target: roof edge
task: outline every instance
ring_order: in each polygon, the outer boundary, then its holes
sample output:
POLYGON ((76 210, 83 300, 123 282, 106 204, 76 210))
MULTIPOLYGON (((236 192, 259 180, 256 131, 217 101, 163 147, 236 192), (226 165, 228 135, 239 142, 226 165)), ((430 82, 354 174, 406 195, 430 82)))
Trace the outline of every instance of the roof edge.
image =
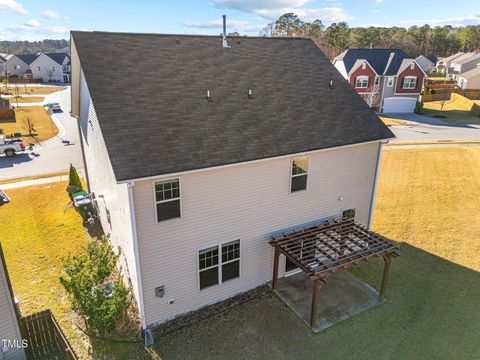
POLYGON ((116 180, 117 184, 124 184, 139 181, 145 181, 168 177, 184 175, 186 174, 205 171, 214 170, 255 163, 295 156, 310 154, 323 151, 329 151, 338 149, 370 144, 379 142, 384 143, 397 137, 393 136, 391 137, 381 138, 358 143, 354 143, 325 148, 321 148, 294 153, 290 153, 271 157, 261 158, 250 160, 226 164, 188 170, 172 173, 168 173, 136 178, 120 180, 116 180))

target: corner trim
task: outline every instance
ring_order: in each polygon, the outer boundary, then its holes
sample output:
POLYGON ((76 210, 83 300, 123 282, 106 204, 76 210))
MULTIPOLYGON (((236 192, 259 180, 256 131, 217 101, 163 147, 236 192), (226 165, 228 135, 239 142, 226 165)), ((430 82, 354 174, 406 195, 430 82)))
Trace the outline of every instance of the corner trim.
POLYGON ((389 142, 387 141, 384 142, 382 141, 379 142, 377 157, 374 182, 372 190, 372 193, 370 207, 368 222, 368 227, 369 231, 371 229, 371 225, 373 214, 375 198, 376 198, 376 193, 378 181, 378 176, 381 159, 382 154, 382 150, 383 144, 389 142))
POLYGON ((130 217, 132 232, 132 236, 133 246, 135 261, 135 266, 137 279, 138 303, 142 326, 144 330, 147 328, 145 315, 143 293, 142 279, 141 272, 139 252, 138 243, 136 223, 135 209, 134 205, 132 189, 134 185, 133 181, 127 184, 128 193, 128 197, 130 212, 130 217))

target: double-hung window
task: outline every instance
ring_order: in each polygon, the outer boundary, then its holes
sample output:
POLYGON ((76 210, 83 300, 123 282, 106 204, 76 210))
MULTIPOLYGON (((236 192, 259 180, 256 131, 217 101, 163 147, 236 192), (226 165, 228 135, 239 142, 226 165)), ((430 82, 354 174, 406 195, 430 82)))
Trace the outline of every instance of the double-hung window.
POLYGON ((307 186, 308 170, 309 160, 308 156, 303 156, 299 157, 294 157, 292 160, 291 184, 291 192, 294 192, 302 190, 306 190, 307 186))
POLYGON ((360 76, 356 77, 355 87, 358 88, 368 88, 369 83, 369 79, 368 76, 360 76))
POLYGON ((417 81, 417 77, 415 76, 406 76, 404 79, 403 84, 403 88, 406 89, 415 89, 416 87, 417 81))
POLYGON ((222 283, 232 279, 238 278, 240 274, 240 240, 225 243, 219 246, 215 246, 199 251, 199 280, 200 290, 204 289, 208 287, 222 283))
POLYGON ((388 77, 387 82, 387 87, 393 87, 394 81, 394 77, 388 77))
POLYGON ((180 182, 178 178, 174 179, 166 180, 155 182, 155 194, 156 206, 157 220, 158 222, 169 219, 181 217, 180 198, 180 182))

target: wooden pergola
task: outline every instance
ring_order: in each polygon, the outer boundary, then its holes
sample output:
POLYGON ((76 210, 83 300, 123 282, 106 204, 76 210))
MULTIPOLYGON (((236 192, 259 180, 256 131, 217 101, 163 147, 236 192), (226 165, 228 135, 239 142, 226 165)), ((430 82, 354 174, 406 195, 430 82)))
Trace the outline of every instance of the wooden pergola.
POLYGON ((392 241, 372 231, 351 219, 339 220, 326 221, 321 224, 308 227, 301 230, 293 231, 272 237, 269 243, 275 248, 272 288, 277 290, 278 278, 279 257, 282 254, 295 265, 306 273, 312 281, 312 297, 310 326, 315 328, 316 322, 320 288, 329 276, 335 273, 349 268, 377 257, 383 257, 384 263, 383 277, 379 293, 380 297, 383 298, 388 278, 392 258, 397 256, 398 245, 392 241))

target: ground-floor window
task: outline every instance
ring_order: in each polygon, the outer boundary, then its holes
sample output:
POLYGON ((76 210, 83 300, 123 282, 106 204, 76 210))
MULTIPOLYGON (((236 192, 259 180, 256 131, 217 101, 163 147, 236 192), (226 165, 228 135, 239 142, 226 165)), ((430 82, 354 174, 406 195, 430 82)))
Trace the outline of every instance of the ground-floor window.
POLYGON ((240 240, 234 241, 204 249, 199 251, 199 280, 200 290, 215 285, 222 283, 235 278, 238 278, 240 274, 240 240))

